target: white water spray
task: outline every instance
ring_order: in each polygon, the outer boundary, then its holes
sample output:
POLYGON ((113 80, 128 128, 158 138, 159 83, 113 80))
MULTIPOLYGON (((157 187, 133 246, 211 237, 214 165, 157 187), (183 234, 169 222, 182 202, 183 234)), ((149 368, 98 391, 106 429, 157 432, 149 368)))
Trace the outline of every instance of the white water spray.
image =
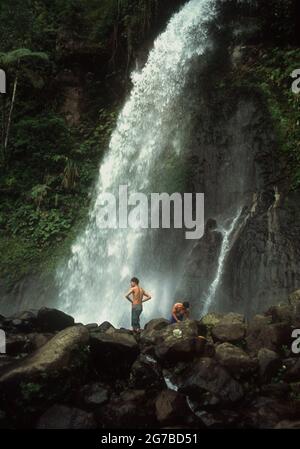
POLYGON ((241 215, 242 209, 239 209, 236 215, 232 221, 228 229, 222 228, 220 230, 223 236, 222 244, 218 261, 218 265, 215 277, 209 288, 208 293, 204 301, 202 312, 202 316, 206 315, 213 304, 219 287, 222 279, 226 257, 230 249, 231 245, 231 237, 237 226, 239 219, 241 215))
MULTIPOLYGON (((131 276, 136 275, 142 279, 145 288, 151 292, 154 298, 145 308, 147 317, 153 316, 154 310, 159 314, 169 312, 170 290, 175 290, 177 273, 167 266, 163 247, 152 254, 150 248, 145 249, 146 231, 127 229, 101 229, 97 222, 101 207, 99 199, 103 192, 116 193, 120 184, 127 184, 130 192, 142 191, 146 193, 160 191, 158 182, 153 186, 157 166, 163 164, 165 156, 180 157, 184 150, 182 123, 185 112, 182 107, 182 97, 193 59, 203 55, 209 44, 206 25, 212 20, 215 14, 215 0, 190 0, 171 20, 165 32, 158 37, 151 52, 147 63, 142 71, 132 74, 133 90, 118 119, 116 128, 112 135, 106 156, 101 166, 94 202, 89 215, 89 222, 84 232, 72 246, 72 255, 67 265, 57 273, 60 287, 59 306, 83 322, 108 320, 116 325, 128 324, 128 319, 124 321, 124 314, 128 315, 128 305, 123 298, 131 276), (159 282, 159 276, 163 271, 163 282, 159 282)), ((167 232, 169 260, 175 259, 176 242, 172 233, 167 232)))

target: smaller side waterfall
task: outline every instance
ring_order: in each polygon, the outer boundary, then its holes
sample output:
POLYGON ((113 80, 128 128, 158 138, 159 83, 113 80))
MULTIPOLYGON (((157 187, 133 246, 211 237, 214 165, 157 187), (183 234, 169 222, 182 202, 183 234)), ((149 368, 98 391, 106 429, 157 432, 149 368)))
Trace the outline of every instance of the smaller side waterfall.
POLYGON ((216 295, 222 279, 226 257, 230 249, 231 245, 231 237, 238 223, 239 219, 241 215, 242 209, 240 208, 237 212, 230 225, 228 229, 222 228, 218 230, 222 233, 223 237, 218 263, 216 274, 214 279, 209 288, 208 294, 206 296, 203 307, 202 312, 202 317, 208 313, 211 306, 214 303, 216 295))

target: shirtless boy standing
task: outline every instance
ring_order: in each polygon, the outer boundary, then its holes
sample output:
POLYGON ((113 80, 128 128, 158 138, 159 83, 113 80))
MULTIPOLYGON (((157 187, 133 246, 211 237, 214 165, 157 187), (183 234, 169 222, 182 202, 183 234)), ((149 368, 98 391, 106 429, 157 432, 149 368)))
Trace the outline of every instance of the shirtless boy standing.
POLYGON ((133 277, 130 282, 131 288, 125 296, 127 300, 129 300, 132 304, 132 328, 134 332, 140 332, 141 328, 140 327, 140 316, 142 312, 143 308, 142 304, 147 301, 151 299, 151 296, 147 293, 146 293, 144 289, 139 286, 139 280, 135 277, 133 277))

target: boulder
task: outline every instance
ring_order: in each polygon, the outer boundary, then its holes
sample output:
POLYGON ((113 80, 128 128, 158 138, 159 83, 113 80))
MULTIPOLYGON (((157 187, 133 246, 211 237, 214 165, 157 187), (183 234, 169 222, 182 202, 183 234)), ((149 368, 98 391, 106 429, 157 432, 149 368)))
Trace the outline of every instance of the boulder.
POLYGON ((174 337, 174 329, 179 329, 182 337, 183 338, 195 337, 198 336, 198 326, 196 321, 192 320, 186 320, 179 323, 171 324, 166 320, 152 320, 141 334, 141 338, 140 341, 143 346, 150 345, 159 344, 174 337))
POLYGON ((173 324, 162 330, 156 335, 155 344, 155 356, 162 362, 174 362, 191 360, 195 356, 203 353, 204 351, 206 340, 202 337, 198 335, 198 325, 196 321, 186 320, 184 322, 173 324))
POLYGON ((230 343, 222 343, 216 347, 216 358, 220 364, 224 367, 235 377, 245 377, 252 376, 255 371, 257 367, 257 360, 252 358, 244 352, 241 348, 237 347, 230 343))
POLYGON ((221 410, 218 406, 216 410, 211 409, 205 410, 202 403, 188 398, 187 401, 190 409, 199 420, 198 428, 201 423, 205 428, 213 429, 218 428, 222 429, 227 428, 238 427, 239 421, 239 416, 238 412, 226 408, 221 410))
POLYGON ((6 414, 3 410, 0 409, 0 429, 7 429, 6 414))
POLYGON ((146 324, 144 330, 145 331, 150 332, 154 330, 158 330, 159 331, 166 328, 166 327, 170 325, 170 324, 169 320, 163 318, 159 318, 157 319, 153 319, 146 324))
POLYGON ((117 377, 129 376, 130 370, 139 353, 139 347, 135 338, 130 332, 124 332, 120 330, 117 330, 106 332, 97 331, 90 332, 90 346, 91 356, 95 366, 99 373, 105 374, 110 376, 117 377))
POLYGON ((247 417, 246 421, 247 427, 250 427, 260 429, 268 429, 275 428, 278 423, 283 420, 293 420, 297 419, 297 414, 299 417, 299 410, 292 405, 288 399, 284 400, 275 398, 261 397, 257 397, 253 402, 245 411, 247 417))
POLYGON ((155 359, 150 356, 146 354, 141 354, 132 366, 130 376, 130 384, 132 388, 138 389, 147 386, 147 388, 165 388, 165 383, 162 371, 159 365, 155 359))
POLYGON ((221 366, 214 359, 208 358, 202 358, 188 367, 179 380, 179 391, 190 396, 197 399, 201 398, 203 405, 230 404, 234 403, 242 399, 244 394, 242 386, 221 366))
POLYGON ((271 317, 271 322, 274 323, 286 322, 287 323, 292 323, 294 314, 293 307, 289 305, 284 304, 280 304, 280 305, 273 306, 268 309, 265 313, 265 316, 267 316, 271 317))
POLYGON ((289 384, 288 384, 292 393, 295 395, 297 396, 295 397, 300 397, 300 381, 296 382, 292 382, 289 384))
POLYGON ((280 382, 275 382, 261 385, 260 390, 260 391, 262 395, 267 397, 274 398, 282 400, 286 400, 290 393, 290 385, 287 383, 282 381, 280 382))
POLYGON ((89 330, 94 330, 98 328, 98 324, 96 323, 88 323, 90 324, 86 324, 85 327, 89 330))
POLYGON ((97 413, 97 421, 99 422, 99 426, 112 429, 112 428, 117 429, 144 428, 146 427, 151 428, 154 424, 156 420, 155 413, 155 407, 154 400, 156 399, 144 390, 126 390, 119 396, 112 397, 109 403, 103 407, 97 413))
POLYGON ((90 384, 84 385, 80 391, 81 400, 85 408, 94 409, 108 402, 110 395, 110 388, 103 384, 98 382, 94 382, 90 384))
POLYGON ((92 429, 96 428, 96 424, 92 413, 87 412, 76 408, 72 408, 62 405, 54 405, 45 412, 40 418, 36 426, 37 429, 92 429))
POLYGON ((261 348, 258 352, 259 373, 262 381, 266 382, 270 380, 278 371, 282 364, 279 355, 275 352, 266 348, 261 348))
POLYGON ((72 368, 80 363, 80 359, 77 354, 83 347, 87 345, 89 336, 87 329, 83 325, 78 325, 66 329, 57 334, 44 345, 32 354, 17 362, 10 364, 2 369, 0 373, 0 389, 7 388, 5 387, 11 385, 15 386, 20 383, 33 382, 39 380, 39 382, 47 381, 45 376, 57 375, 61 374, 65 371, 70 372, 72 368))
POLYGON ((284 360, 283 362, 286 367, 286 370, 284 374, 284 379, 289 382, 295 382, 300 381, 300 358, 291 358, 286 361, 284 360))
POLYGON ((29 333, 31 334, 27 334, 27 336, 30 341, 30 350, 33 351, 37 350, 50 340, 53 336, 53 334, 49 333, 29 333))
MULTIPOLYGON (((110 323, 106 321, 105 321, 98 326, 97 331, 106 333, 107 332, 111 332, 115 331, 115 330, 114 326, 110 323)), ((96 330, 95 328, 92 330, 96 330)))
POLYGON ((187 417, 191 412, 187 404, 185 396, 175 391, 169 390, 164 390, 159 393, 156 399, 155 403, 156 415, 157 420, 161 425, 176 424, 183 423, 187 417))
POLYGON ((275 427, 275 429, 300 429, 300 420, 295 421, 283 420, 282 419, 275 427))
POLYGON ((283 345, 290 345, 291 341, 291 329, 290 324, 285 322, 277 323, 271 323, 271 316, 266 316, 256 315, 250 323, 248 327, 247 332, 246 339, 247 347, 251 352, 256 353, 258 352, 260 348, 266 348, 276 352, 281 349, 283 345))
POLYGON ((295 306, 299 304, 300 302, 300 289, 298 289, 290 294, 288 298, 288 301, 291 306, 295 306))
POLYGON ((36 350, 42 346, 53 337, 53 334, 47 333, 49 334, 37 333, 13 333, 7 332, 6 339, 6 351, 7 355, 15 356, 30 353, 36 350))
POLYGON ((200 323, 204 326, 205 326, 208 331, 211 331, 215 325, 216 325, 220 322, 224 315, 216 313, 208 313, 210 314, 206 314, 200 321, 200 323))
POLYGON ((31 332, 37 328, 37 316, 38 310, 32 310, 20 312, 13 315, 3 320, 3 328, 12 332, 31 332))
POLYGON ((237 342, 243 340, 245 336, 246 329, 244 316, 236 313, 230 313, 222 317, 220 321, 212 328, 212 336, 215 341, 226 342, 237 342))
POLYGON ((52 309, 44 307, 39 310, 37 316, 37 327, 44 332, 49 332, 60 331, 66 328, 74 325, 74 318, 61 311, 56 309, 52 309))
POLYGON ((162 362, 170 362, 187 361, 193 359, 197 353, 196 346, 196 342, 197 342, 196 338, 183 338, 178 341, 167 340, 160 344, 155 347, 155 354, 158 359, 162 362))
POLYGON ((0 354, 0 373, 2 372, 4 367, 8 366, 10 364, 14 363, 16 360, 16 358, 12 356, 8 356, 7 354, 4 355, 0 354))
POLYGON ((30 352, 31 347, 31 343, 29 338, 28 338, 26 334, 9 334, 7 335, 6 336, 6 351, 7 355, 14 356, 30 352))

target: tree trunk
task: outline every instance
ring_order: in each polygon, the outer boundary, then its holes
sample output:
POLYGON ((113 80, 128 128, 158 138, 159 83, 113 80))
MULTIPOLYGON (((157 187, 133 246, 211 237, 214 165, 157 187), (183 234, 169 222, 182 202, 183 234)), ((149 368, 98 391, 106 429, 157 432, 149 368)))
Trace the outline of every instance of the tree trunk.
POLYGON ((8 157, 7 152, 9 136, 12 119, 12 117, 15 101, 17 88, 18 82, 18 78, 19 74, 17 69, 17 72, 14 83, 12 96, 11 103, 10 107, 9 112, 8 118, 6 131, 5 135, 4 146, 4 156, 7 163, 8 157))
POLYGON ((6 123, 6 98, 4 94, 2 96, 2 120, 1 139, 1 156, 2 162, 4 165, 5 159, 5 141, 6 123))

